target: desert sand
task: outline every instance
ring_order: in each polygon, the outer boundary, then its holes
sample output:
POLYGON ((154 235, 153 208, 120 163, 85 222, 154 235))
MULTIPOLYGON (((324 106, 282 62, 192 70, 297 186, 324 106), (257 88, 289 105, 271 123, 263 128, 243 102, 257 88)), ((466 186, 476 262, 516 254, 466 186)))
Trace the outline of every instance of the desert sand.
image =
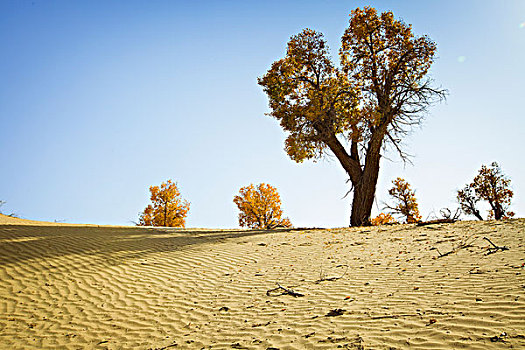
POLYGON ((487 349, 525 348, 525 219, 496 222, 461 222, 423 226, 403 225, 360 228, 277 230, 273 231, 215 230, 90 226, 43 223, 0 217, 0 349, 32 349, 53 348, 76 349, 324 349, 450 349, 454 348, 487 349), (488 250, 492 246, 483 237, 509 250, 488 250), (276 285, 304 296, 294 297, 276 285))

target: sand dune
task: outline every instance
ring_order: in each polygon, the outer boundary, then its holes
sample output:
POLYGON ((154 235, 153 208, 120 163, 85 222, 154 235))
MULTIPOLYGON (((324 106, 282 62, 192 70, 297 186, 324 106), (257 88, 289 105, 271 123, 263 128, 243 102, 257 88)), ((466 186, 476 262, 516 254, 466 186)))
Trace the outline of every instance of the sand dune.
POLYGON ((376 349, 525 348, 525 219, 500 222, 462 222, 419 227, 411 225, 348 229, 275 231, 269 232, 235 230, 191 230, 85 226, 0 224, 0 349, 78 348, 111 349, 156 349, 169 348, 192 349, 333 349, 337 348, 376 349), (277 283, 305 296, 299 297, 266 291, 277 287, 277 283), (511 249, 487 255, 489 244, 483 237, 511 249), (472 245, 437 258, 466 242, 472 245))

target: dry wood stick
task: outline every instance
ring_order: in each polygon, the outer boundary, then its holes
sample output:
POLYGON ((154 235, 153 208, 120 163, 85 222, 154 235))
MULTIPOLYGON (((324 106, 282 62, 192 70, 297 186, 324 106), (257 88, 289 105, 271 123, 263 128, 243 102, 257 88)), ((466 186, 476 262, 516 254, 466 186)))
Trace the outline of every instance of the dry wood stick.
POLYGON ((438 258, 444 257, 453 253, 454 253, 454 250, 452 250, 443 254, 436 248, 437 253, 438 251, 439 256, 438 258))
POLYGON ((320 276, 320 278, 316 281, 314 282, 317 284, 324 281, 333 281, 338 280, 344 277, 346 274, 348 270, 349 266, 346 264, 342 265, 335 266, 337 267, 341 267, 346 266, 346 269, 344 273, 340 276, 328 277, 324 277, 320 276))
POLYGON ((421 221, 417 223, 417 226, 423 226, 435 224, 446 223, 454 223, 458 220, 453 219, 446 218, 442 219, 438 219, 426 221, 421 221))
POLYGON ((472 247, 472 243, 478 238, 476 237, 471 241, 469 243, 469 241, 474 234, 473 234, 468 237, 456 247, 455 247, 450 251, 443 254, 436 248, 437 251, 440 256, 437 257, 440 258, 456 252, 460 250, 465 248, 472 247))
POLYGON ((488 254, 494 253, 500 250, 504 251, 505 250, 509 250, 509 248, 505 246, 498 246, 493 243, 489 238, 485 237, 483 239, 488 241, 494 248, 489 248, 489 252, 488 254))
POLYGON ((276 283, 278 287, 273 289, 268 290, 266 293, 269 297, 272 291, 275 291, 280 289, 284 291, 282 294, 287 294, 291 295, 295 297, 301 297, 305 295, 300 293, 299 293, 292 290, 293 289, 286 288, 282 286, 277 282, 276 283))
POLYGON ((396 315, 391 315, 379 316, 371 317, 371 319, 386 319, 390 318, 407 317, 416 316, 420 316, 420 314, 398 314, 396 315))

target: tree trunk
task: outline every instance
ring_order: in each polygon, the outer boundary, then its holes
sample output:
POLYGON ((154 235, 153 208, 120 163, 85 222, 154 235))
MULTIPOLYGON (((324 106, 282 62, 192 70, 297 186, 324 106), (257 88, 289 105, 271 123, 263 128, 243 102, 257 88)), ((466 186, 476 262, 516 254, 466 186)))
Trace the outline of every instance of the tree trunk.
POLYGON ((353 157, 348 154, 335 135, 325 141, 331 150, 335 155, 349 176, 354 189, 350 222, 350 226, 365 226, 370 225, 370 217, 375 195, 378 178, 381 146, 386 130, 386 125, 375 130, 371 138, 366 155, 365 165, 362 171, 359 162, 355 159, 357 155, 353 157))
POLYGON ((362 174, 357 182, 353 181, 354 189, 354 195, 350 223, 351 226, 370 226, 370 217, 375 196, 376 188, 378 179, 381 155, 380 154, 383 140, 387 130, 387 123, 383 123, 373 130, 372 134, 368 143, 365 160, 365 164, 363 169, 362 174))
POLYGON ((360 184, 354 187, 354 194, 352 204, 352 208, 350 220, 350 226, 366 226, 370 225, 370 216, 375 192, 375 188, 371 188, 364 185, 360 184))
POLYGON ((166 227, 167 227, 167 208, 168 204, 166 203, 165 202, 164 209, 164 222, 163 226, 166 227))
POLYGON ((499 203, 495 202, 494 205, 491 203, 490 203, 493 209, 494 215, 495 220, 500 220, 504 217, 503 216, 504 211, 499 203))
POLYGON ((481 221, 485 221, 484 220, 479 211, 475 208, 473 208, 472 212, 475 217, 481 221))
POLYGON ((359 182, 353 184, 354 186, 354 195, 352 203, 352 210, 350 220, 350 226, 370 226, 370 218, 376 190, 378 178, 380 154, 378 152, 374 154, 368 153, 365 168, 359 182))

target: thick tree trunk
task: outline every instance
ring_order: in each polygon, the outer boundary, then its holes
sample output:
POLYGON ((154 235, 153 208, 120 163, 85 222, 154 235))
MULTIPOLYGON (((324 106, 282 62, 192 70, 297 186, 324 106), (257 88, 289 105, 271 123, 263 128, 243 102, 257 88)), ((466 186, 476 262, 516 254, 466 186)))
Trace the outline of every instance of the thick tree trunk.
POLYGON ((495 220, 501 220, 503 217, 504 211, 500 204, 496 202, 494 204, 491 200, 490 203, 490 204, 493 210, 495 220))
POLYGON ((375 189, 361 184, 354 187, 354 194, 352 204, 352 208, 350 220, 350 226, 366 226, 370 225, 370 218, 373 201, 375 193, 375 189))
POLYGON ((354 151, 355 155, 349 155, 335 136, 325 141, 335 155, 349 176, 354 188, 354 192, 350 222, 350 226, 361 226, 370 225, 370 217, 375 195, 379 170, 380 152, 383 138, 386 127, 380 130, 378 129, 369 142, 364 168, 362 169, 357 159, 357 150, 354 151))
POLYGON ((379 172, 380 156, 379 151, 371 153, 371 152, 368 153, 364 170, 360 180, 356 183, 354 183, 354 195, 352 203, 352 210, 350 220, 350 226, 366 226, 370 225, 370 218, 376 190, 379 172))

